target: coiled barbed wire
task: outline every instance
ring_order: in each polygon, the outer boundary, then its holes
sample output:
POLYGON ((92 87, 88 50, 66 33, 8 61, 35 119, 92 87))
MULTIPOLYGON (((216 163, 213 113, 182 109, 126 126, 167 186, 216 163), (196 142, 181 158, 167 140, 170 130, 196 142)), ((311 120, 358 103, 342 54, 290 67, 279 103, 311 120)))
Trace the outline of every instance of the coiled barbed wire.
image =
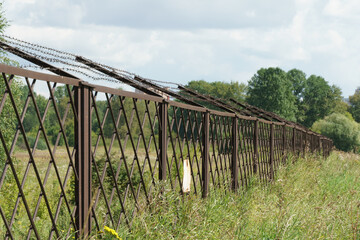
MULTIPOLYGON (((26 54, 45 61, 56 65, 56 68, 42 67, 31 65, 23 65, 20 67, 27 68, 53 70, 62 69, 60 70, 75 72, 93 80, 103 80, 113 82, 122 83, 118 79, 109 76, 76 60, 78 56, 74 54, 32 43, 9 36, 3 34, 0 36, 4 42, 21 50, 24 54, 16 53, 26 60, 26 54)), ((167 85, 178 86, 180 85, 172 82, 156 80, 142 77, 134 73, 121 69, 116 68, 82 57, 86 60, 113 72, 123 78, 127 80, 134 86, 149 87, 147 83, 136 80, 135 78, 138 77, 151 83, 158 88, 166 88, 173 91, 178 92, 179 88, 170 87, 167 85)))
MULTIPOLYGON (((47 47, 32 43, 12 37, 5 35, 1 35, 2 38, 8 43, 26 48, 33 49, 34 51, 38 51, 48 55, 51 55, 56 57, 65 59, 77 62, 76 59, 77 55, 59 50, 47 47), (68 56, 66 57, 58 55, 59 54, 62 54, 68 56), (52 52, 50 51, 59 53, 58 54, 50 53, 52 52)), ((135 76, 135 74, 121 69, 114 68, 104 64, 93 61, 91 61, 107 69, 135 76)))

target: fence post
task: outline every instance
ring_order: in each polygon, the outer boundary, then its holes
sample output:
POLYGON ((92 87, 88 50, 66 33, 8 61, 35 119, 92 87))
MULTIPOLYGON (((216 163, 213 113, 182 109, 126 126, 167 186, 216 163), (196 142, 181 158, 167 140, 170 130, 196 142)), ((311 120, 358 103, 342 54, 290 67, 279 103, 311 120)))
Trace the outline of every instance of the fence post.
POLYGON ((274 155, 274 125, 272 122, 270 125, 270 156, 269 160, 270 174, 270 178, 271 180, 274 179, 274 171, 273 167, 274 155))
POLYGON ((163 102, 159 104, 159 133, 159 148, 160 152, 159 167, 159 181, 166 180, 166 171, 167 151, 167 128, 168 108, 168 104, 164 99, 163 102))
POLYGON ((238 171, 237 167, 238 151, 238 118, 236 115, 234 118, 233 116, 232 131, 232 146, 233 144, 232 153, 232 163, 231 167, 232 179, 232 187, 233 191, 236 191, 238 187, 238 171))
POLYGON ((303 156, 304 157, 305 157, 306 151, 306 133, 305 131, 301 131, 302 137, 302 150, 301 148, 303 156))
POLYGON ((295 156, 296 150, 296 129, 297 128, 293 127, 293 131, 292 144, 293 155, 295 156))
MULTIPOLYGON (((259 121, 257 118, 254 123, 254 136, 253 140, 254 152, 253 172, 255 174, 257 173, 258 169, 259 167, 260 169, 259 158, 258 148, 259 142, 259 121)), ((261 178, 261 173, 260 176, 261 178)))
POLYGON ((87 239, 90 234, 91 228, 91 221, 92 217, 91 210, 91 202, 92 198, 91 193, 91 181, 92 177, 91 170, 91 109, 91 87, 80 82, 80 86, 75 88, 75 106, 77 113, 77 123, 75 119, 75 146, 76 150, 75 157, 75 166, 78 177, 78 179, 75 184, 75 191, 76 211, 75 215, 76 223, 76 239, 87 239))
POLYGON ((209 137, 210 117, 210 114, 208 110, 204 113, 203 126, 203 149, 202 168, 202 198, 206 198, 208 194, 209 176, 209 152, 210 148, 209 137))
POLYGON ((298 154, 300 157, 303 151, 302 148, 303 150, 303 134, 302 130, 299 130, 300 138, 300 144, 298 152, 298 154))
POLYGON ((283 163, 287 162, 286 161, 286 124, 284 124, 283 127, 282 139, 283 149, 283 163))
POLYGON ((304 155, 306 155, 308 150, 308 133, 309 132, 305 131, 305 144, 304 151, 304 155))
POLYGON ((314 151, 314 136, 311 132, 310 139, 310 145, 311 153, 315 152, 314 151))

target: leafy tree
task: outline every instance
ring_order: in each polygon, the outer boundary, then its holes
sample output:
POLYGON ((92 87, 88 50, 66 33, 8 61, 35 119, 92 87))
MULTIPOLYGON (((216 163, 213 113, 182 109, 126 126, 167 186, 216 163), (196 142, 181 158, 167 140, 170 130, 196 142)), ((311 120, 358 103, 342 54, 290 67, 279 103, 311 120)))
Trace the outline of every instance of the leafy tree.
POLYGON ((345 115, 338 113, 334 113, 321 120, 316 121, 313 125, 312 129, 317 132, 332 139, 336 148, 345 151, 352 151, 350 150, 356 151, 360 145, 360 125, 350 118, 345 115))
POLYGON ((350 108, 349 110, 352 115, 356 121, 360 123, 360 87, 355 91, 354 95, 350 96, 349 99, 350 104, 350 108))
POLYGON ((288 70, 287 75, 292 83, 293 87, 293 94, 296 98, 295 103, 297 110, 295 114, 296 116, 296 122, 300 122, 304 121, 305 117, 305 105, 303 100, 304 98, 304 93, 306 85, 306 74, 300 70, 296 69, 293 69, 289 71, 288 70))
MULTIPOLYGON (((244 83, 232 82, 228 83, 219 81, 211 82, 207 82, 203 80, 193 80, 188 83, 185 87, 189 88, 198 92, 201 94, 209 95, 216 98, 222 99, 226 99, 233 98, 241 102, 245 101, 246 91, 246 86, 244 83)), ((212 105, 207 103, 203 101, 195 101, 207 107, 214 108, 212 105)), ((180 94, 187 96, 187 94, 181 91, 180 94)))
MULTIPOLYGON (((13 139, 17 122, 15 112, 14 112, 9 96, 5 102, 4 106, 0 114, 0 130, 5 140, 5 143, 8 149, 10 146, 13 139)), ((10 88, 14 97, 15 103, 19 106, 21 92, 20 88, 21 86, 19 82, 15 79, 12 83, 10 88)), ((0 34, 3 34, 5 29, 8 25, 8 22, 4 15, 4 13, 2 10, 2 3, 0 3, 0 34)), ((0 62, 10 65, 17 65, 17 63, 9 59, 4 51, 0 50, 0 62)), ((1 174, 6 157, 2 142, 0 142, 0 174, 1 174)), ((3 99, 6 87, 5 81, 1 75, 0 77, 0 102, 3 99)))
POLYGON ((333 85, 331 87, 328 83, 324 78, 315 75, 311 75, 306 81, 306 86, 304 92, 305 119, 302 123, 306 126, 310 126, 316 121, 325 117, 333 112, 336 106, 342 99, 341 95, 341 91, 338 87, 333 85))
POLYGON ((247 100, 249 104, 254 105, 268 111, 273 112, 289 120, 296 121, 296 114, 297 110, 296 105, 296 98, 293 93, 294 89, 292 81, 289 78, 286 72, 285 72, 279 68, 261 68, 251 79, 248 84, 248 89, 247 93, 248 97, 247 100))

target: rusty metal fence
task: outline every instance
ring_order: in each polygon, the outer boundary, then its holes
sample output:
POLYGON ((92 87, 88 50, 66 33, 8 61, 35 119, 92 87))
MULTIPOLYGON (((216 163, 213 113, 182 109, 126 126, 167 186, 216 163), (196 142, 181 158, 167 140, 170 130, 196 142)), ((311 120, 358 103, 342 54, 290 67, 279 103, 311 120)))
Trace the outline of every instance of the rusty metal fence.
POLYGON ((332 141, 320 135, 285 123, 269 121, 253 117, 211 110, 145 94, 134 93, 86 83, 78 79, 45 74, 4 65, 0 65, 1 78, 0 107, 0 158, 1 167, 0 174, 0 236, 6 239, 54 239, 71 237, 82 238, 95 234, 106 225, 116 229, 123 225, 131 226, 139 208, 149 203, 160 181, 167 181, 174 191, 182 193, 188 192, 206 197, 210 189, 223 188, 235 190, 246 189, 254 178, 266 183, 273 179, 280 164, 285 163, 289 155, 303 155, 309 152, 323 154, 326 158, 332 149, 332 141), (36 126, 35 130, 29 131, 23 126, 31 110, 34 118, 30 119, 36 126), (42 83, 44 92, 41 99, 34 89, 42 83), (20 102, 17 90, 21 85, 26 95, 20 102), (61 101, 55 96, 59 88, 65 92, 61 101), (187 169, 190 173, 190 183, 185 183, 187 169), (45 126, 52 126, 51 131, 45 126))

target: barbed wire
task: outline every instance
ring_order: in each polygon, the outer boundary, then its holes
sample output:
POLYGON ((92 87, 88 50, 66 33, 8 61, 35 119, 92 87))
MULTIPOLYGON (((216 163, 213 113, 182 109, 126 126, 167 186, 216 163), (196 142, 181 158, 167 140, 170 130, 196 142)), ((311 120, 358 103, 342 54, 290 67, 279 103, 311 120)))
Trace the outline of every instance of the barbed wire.
MULTIPOLYGON (((72 61, 77 62, 76 59, 77 55, 70 53, 47 47, 32 43, 12 37, 5 35, 1 35, 7 43, 8 43, 25 48, 31 49, 35 51, 42 52, 43 54, 52 55, 52 56, 72 61), (51 52, 54 52, 65 55, 67 56, 65 57, 51 52)), ((133 73, 120 69, 115 68, 104 64, 92 61, 93 62, 105 68, 110 70, 135 76, 135 73, 133 73)))
POLYGON ((26 44, 31 46, 40 48, 45 49, 63 54, 69 56, 76 57, 76 55, 71 53, 66 52, 51 48, 47 47, 32 43, 22 40, 6 35, 2 34, 1 37, 3 37, 5 41, 10 41, 5 39, 10 39, 14 41, 26 44))
MULTIPOLYGON (((90 67, 79 63, 76 59, 77 55, 59 50, 47 47, 32 43, 9 36, 5 35, 1 35, 6 43, 15 46, 25 53, 45 61, 52 63, 61 64, 65 65, 70 67, 58 67, 61 69, 79 73, 91 79, 96 80, 108 80, 112 82, 117 82, 118 80, 114 81, 112 78, 105 74, 99 72, 90 67), (90 72, 90 74, 86 73, 82 71, 76 69, 80 68, 90 72), (92 77, 92 74, 97 75, 92 77)), ((127 79, 127 80, 134 81, 136 76, 142 79, 144 79, 160 88, 170 88, 162 84, 173 85, 178 86, 178 84, 171 82, 167 81, 163 81, 147 78, 141 77, 141 76, 131 72, 116 68, 97 62, 84 58, 85 59, 113 72, 118 75, 127 79)), ((134 84, 138 84, 135 81, 134 84)))
MULTIPOLYGON (((59 50, 39 45, 5 35, 0 35, 3 39, 3 41, 9 45, 17 48, 21 51, 15 54, 27 60, 26 54, 43 61, 54 64, 54 68, 48 67, 40 67, 32 65, 22 66, 24 68, 28 68, 54 70, 60 69, 64 71, 69 71, 74 72, 93 80, 102 80, 123 83, 115 77, 112 77, 82 63, 77 60, 77 55, 59 50), (21 54, 21 52, 25 53, 21 54)), ((134 87, 139 86, 145 88, 154 88, 159 90, 163 89, 169 91, 176 93, 180 92, 178 88, 179 84, 168 81, 163 81, 142 77, 141 76, 131 72, 116 68, 82 57, 80 57, 103 68, 112 72, 128 81, 130 86, 134 87), (175 86, 177 87, 170 87, 175 86)))

